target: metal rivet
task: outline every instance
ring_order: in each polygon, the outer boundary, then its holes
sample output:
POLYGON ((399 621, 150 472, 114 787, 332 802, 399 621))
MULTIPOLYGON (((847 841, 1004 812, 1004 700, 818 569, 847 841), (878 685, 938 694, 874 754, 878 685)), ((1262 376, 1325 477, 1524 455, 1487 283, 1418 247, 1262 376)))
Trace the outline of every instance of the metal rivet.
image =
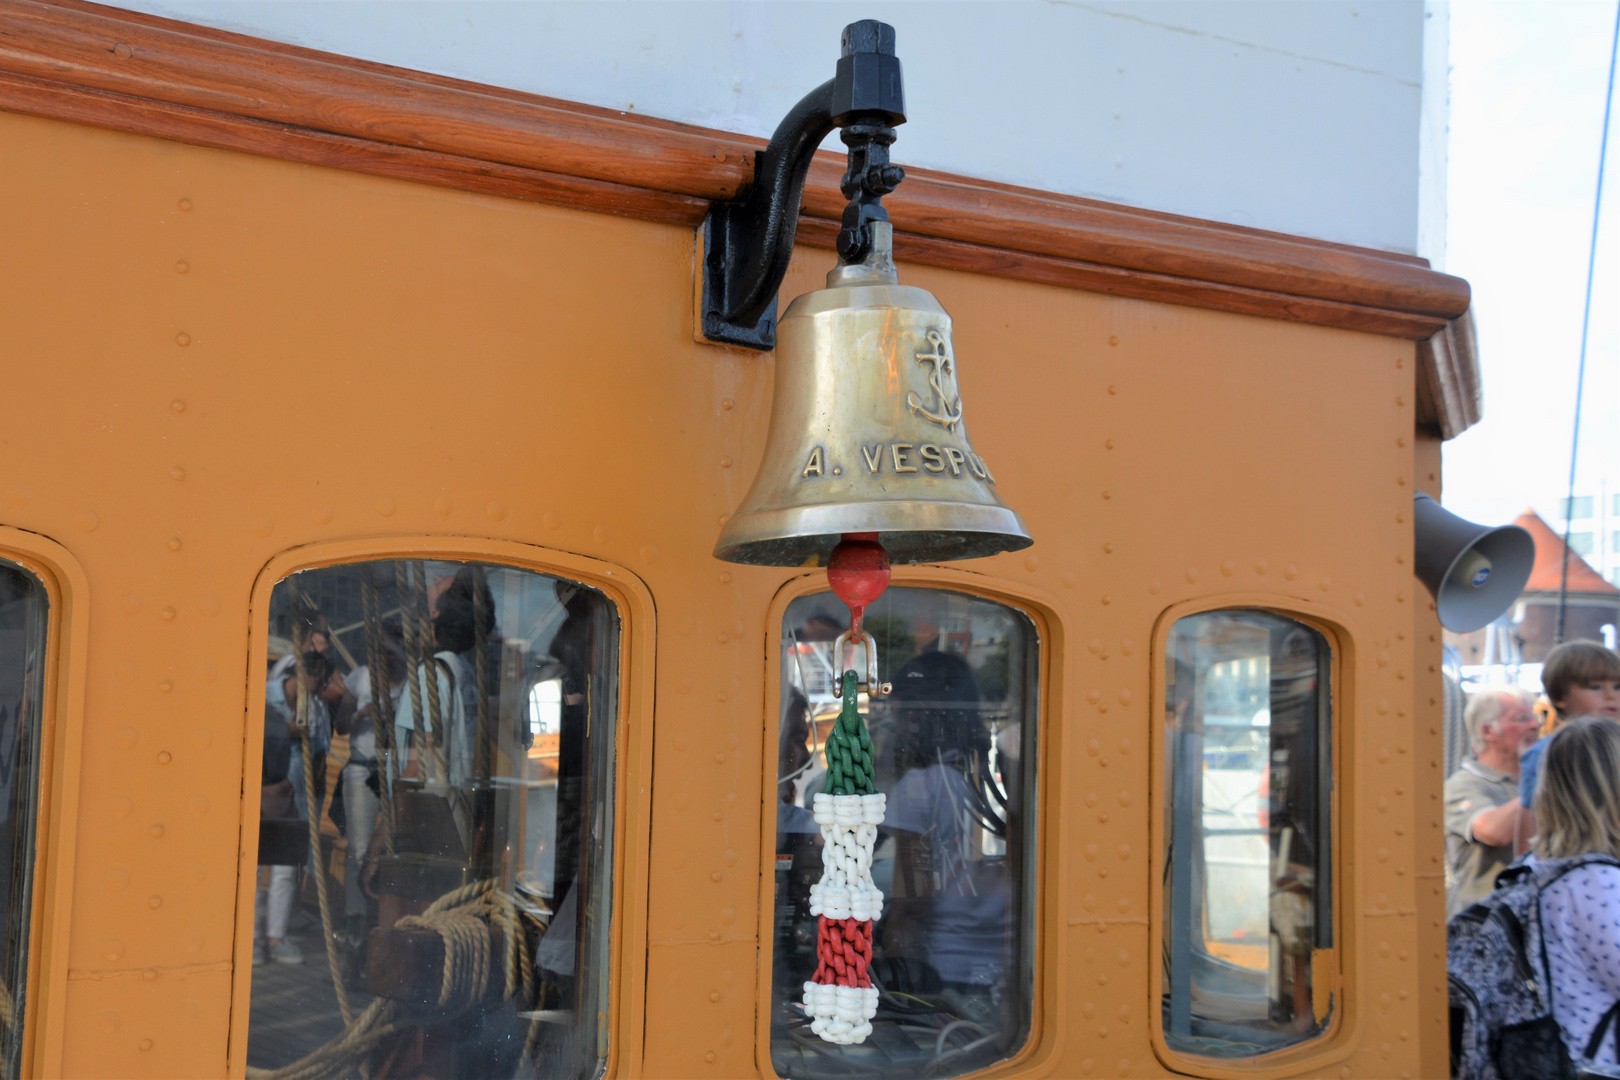
POLYGON ((1331 587, 1331 579, 1325 575, 1319 582, 1319 588, 1323 591, 1329 591, 1331 587))
POLYGON ((1039 557, 1033 554, 1031 554, 1025 557, 1024 564, 1027 571, 1034 572, 1039 569, 1039 557))
POLYGON ((1122 688, 1119 692, 1118 696, 1119 700, 1122 705, 1128 705, 1132 700, 1133 695, 1130 689, 1126 688, 1122 688))
POLYGON ((1290 563, 1284 568, 1284 576, 1286 580, 1293 581, 1297 576, 1298 572, 1296 566, 1290 563))
POLYGON ((172 606, 164 606, 160 612, 161 618, 165 621, 173 621, 176 617, 176 609, 172 606))
POLYGON ((1102 605, 1107 606, 1111 604, 1111 595, 1105 594, 1099 598, 1102 605))
POLYGON ((659 556, 659 549, 652 545, 643 545, 640 550, 641 559, 646 563, 655 563, 659 556))
POLYGON ((705 1052, 705 1061, 709 1063, 714 1063, 717 1059, 717 1055, 713 1050, 705 1052))
POLYGON ((138 1046, 141 1052, 147 1052, 151 1050, 154 1044, 152 1039, 148 1038, 144 1038, 140 1040, 138 1046))
POLYGON ((1147 587, 1150 594, 1156 595, 1160 593, 1162 588, 1161 582, 1157 579, 1151 579, 1147 587))
POLYGON ((1075 583, 1075 575, 1071 572, 1065 572, 1059 577, 1065 588, 1072 588, 1075 583))
POLYGON ((723 764, 726 760, 726 754, 723 752, 717 752, 714 757, 717 764, 723 764))
POLYGON ((1132 639, 1128 638, 1123 638, 1120 643, 1120 651, 1122 655, 1127 656, 1133 655, 1134 647, 1134 643, 1132 639))
POLYGON ((710 873, 711 881, 718 883, 723 879, 723 872, 716 870, 710 873))
POLYGON ((1117 395, 1117 387, 1111 384, 1107 387, 1107 391, 1109 395, 1117 395))
POLYGON ((717 635, 717 642, 722 645, 729 643, 729 635, 724 632, 722 632, 717 635))
POLYGON ((335 514, 331 505, 327 503, 318 503, 310 509, 310 521, 317 525, 324 525, 329 523, 335 514))
POLYGON ((1195 583, 1199 580, 1200 574, 1199 570, 1195 567, 1190 567, 1185 571, 1185 576, 1188 583, 1195 583))
POLYGON ((709 995, 709 1000, 712 1002, 718 1002, 721 996, 719 991, 711 991, 709 995))
MULTIPOLYGON (((115 962, 123 956, 125 949, 123 942, 117 939, 110 939, 103 945, 103 955, 108 962, 115 962)), ((116 1026, 116 1017, 113 1024, 116 1026)))
POLYGON ((173 684, 172 680, 166 679, 158 681, 158 688, 161 692, 166 693, 171 692, 173 688, 173 684))
POLYGON ((1223 576, 1230 577, 1235 571, 1235 565, 1233 561, 1228 559, 1223 561, 1220 566, 1220 570, 1223 576))
POLYGON ((1112 554, 1114 550, 1114 545, 1110 542, 1105 542, 1102 547, 1103 552, 1106 554, 1112 554))
POLYGON ((433 505, 434 511, 440 516, 448 516, 453 509, 451 501, 445 498, 436 499, 433 505))
POLYGON ((729 584, 732 579, 732 573, 729 571, 722 571, 719 576, 719 580, 721 584, 729 584))
POLYGON ((1110 500, 1112 496, 1110 490, 1103 490, 1101 493, 1101 497, 1105 500, 1110 500))
POLYGON ((189 270, 189 264, 184 260, 180 260, 176 262, 175 267, 176 272, 180 274, 186 274, 189 270))
POLYGON ((728 695, 725 691, 721 691, 716 694, 717 701, 724 702, 728 699, 728 695))
POLYGON ((171 479, 177 482, 184 481, 186 477, 186 472, 184 468, 179 466, 172 467, 169 474, 171 479))
POLYGON ((381 516, 386 518, 394 515, 397 510, 397 505, 394 499, 388 498, 383 498, 376 503, 376 512, 381 516))
POLYGON ((191 342, 191 338, 188 333, 182 332, 176 335, 176 344, 183 347, 188 346, 191 342))
POLYGON ((733 400, 729 398, 724 398, 721 403, 721 409, 728 411, 732 409, 734 404, 733 400))
POLYGON ((156 909, 162 906, 163 900, 161 896, 157 894, 152 894, 148 899, 149 908, 156 909))
POLYGON ((1096 689, 1091 689, 1087 694, 1087 699, 1091 704, 1095 704, 1099 702, 1101 698, 1101 692, 1096 689))
POLYGON ((172 760, 172 755, 168 750, 163 750, 158 753, 156 757, 159 764, 169 764, 172 760))
POLYGON ((154 824, 148 830, 150 835, 155 838, 161 838, 165 833, 165 827, 161 824, 154 824))
POLYGON ((182 540, 177 536, 170 538, 167 542, 168 549, 172 552, 178 552, 182 546, 182 540))
POLYGON ((1105 449, 1112 450, 1115 446, 1115 440, 1111 439, 1105 439, 1104 445, 1105 449))
POLYGON ((489 502, 486 506, 486 515, 491 522, 501 522, 507 519, 508 515, 508 511, 505 505, 498 500, 489 502))
POLYGON ((170 405, 170 409, 175 413, 183 413, 186 409, 186 403, 180 399, 174 399, 170 405))
POLYGON ((722 469, 732 467, 733 462, 730 457, 722 457, 719 464, 722 469))
POLYGON ((542 515, 542 523, 548 530, 555 530, 559 528, 562 522, 559 514, 554 511, 548 511, 542 515))
POLYGON ((1254 570, 1256 574, 1263 575, 1267 573, 1269 568, 1269 562, 1264 558, 1257 558, 1254 563, 1254 570))
POLYGON ((182 212, 189 212, 193 207, 193 203, 191 199, 187 198, 180 198, 177 204, 178 209, 182 212))
POLYGON ((99 525, 99 516, 92 511, 84 510, 74 515, 74 525, 83 532, 93 532, 99 525))

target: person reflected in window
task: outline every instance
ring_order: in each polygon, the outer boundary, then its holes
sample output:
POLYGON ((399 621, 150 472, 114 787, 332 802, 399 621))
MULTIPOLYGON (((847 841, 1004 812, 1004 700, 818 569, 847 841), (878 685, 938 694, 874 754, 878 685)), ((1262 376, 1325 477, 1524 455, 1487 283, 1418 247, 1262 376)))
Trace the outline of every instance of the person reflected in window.
POLYGON ((992 736, 979 717, 980 696, 971 667, 954 653, 931 651, 913 657, 896 672, 887 705, 895 719, 889 750, 892 772, 899 777, 888 797, 883 829, 893 836, 895 855, 891 897, 882 929, 882 974, 916 992, 948 991, 968 1011, 988 1015, 990 988, 998 984, 1012 957, 1010 890, 1004 853, 1007 830, 1007 798, 991 767, 992 736))
POLYGON ((346 836, 345 891, 346 936, 353 960, 350 977, 359 982, 366 931, 370 924, 368 899, 360 883, 380 812, 382 792, 379 731, 385 741, 406 681, 407 664, 399 619, 383 620, 379 655, 386 666, 378 681, 386 683, 388 698, 380 707, 374 699, 371 663, 362 663, 344 677, 345 686, 354 699, 353 713, 335 724, 336 733, 348 736, 348 758, 339 775, 339 789, 333 805, 332 816, 346 836))
MULTIPOLYGON (((324 805, 327 772, 326 761, 337 717, 346 719, 355 701, 336 669, 327 621, 315 606, 301 597, 295 600, 290 615, 290 635, 294 648, 277 660, 270 670, 266 686, 266 728, 284 724, 290 740, 285 744, 267 737, 266 752, 279 754, 285 745, 288 759, 284 776, 290 790, 290 814, 307 823, 312 800, 317 808, 324 805), (312 774, 305 778, 302 741, 308 740, 312 774)), ((272 866, 260 894, 264 916, 262 948, 255 947, 254 962, 302 963, 302 951, 285 936, 295 896, 292 866, 272 866)), ((318 866, 318 852, 311 852, 305 870, 318 866)))

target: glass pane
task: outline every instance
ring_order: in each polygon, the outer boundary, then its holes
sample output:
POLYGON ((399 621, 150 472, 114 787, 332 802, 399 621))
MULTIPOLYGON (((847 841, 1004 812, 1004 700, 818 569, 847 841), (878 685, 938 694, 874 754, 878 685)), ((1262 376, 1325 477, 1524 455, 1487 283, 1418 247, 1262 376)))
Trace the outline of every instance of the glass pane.
POLYGON ((1324 1030, 1331 1011, 1331 920, 1329 648, 1319 633, 1293 620, 1261 611, 1222 611, 1179 619, 1167 642, 1167 816, 1164 1028, 1169 1046, 1186 1053, 1229 1058, 1250 1057, 1308 1040, 1324 1030))
POLYGON ((859 1045, 834 1045, 815 1036, 801 1004, 817 963, 818 918, 810 914, 810 890, 822 877, 823 836, 809 809, 827 777, 824 747, 839 710, 833 639, 848 626, 848 610, 829 592, 801 598, 790 604, 783 630, 771 1048, 774 1068, 783 1077, 912 1076, 947 1077, 974 1071, 1017 1052, 1028 1034, 1033 986, 1037 639, 1033 625, 1020 611, 984 599, 942 590, 893 587, 868 612, 865 624, 877 642, 880 678, 892 684, 892 693, 861 704, 872 742, 876 789, 886 795, 886 813, 877 833, 870 874, 885 900, 874 928, 870 976, 879 1000, 870 1035, 859 1045))
POLYGON ((20 1075, 21 1043, 26 999, 34 843, 37 820, 39 742, 41 733, 48 606, 47 593, 38 578, 14 564, 0 560, 0 876, 0 925, 5 929, 0 955, 0 1075, 11 1079, 20 1075))
POLYGON ((301 572, 278 583, 271 597, 257 894, 248 1064, 265 1070, 310 1061, 302 1077, 594 1077, 606 1062, 607 969, 619 622, 614 606, 596 589, 532 571, 489 564, 402 560, 351 564, 301 572))

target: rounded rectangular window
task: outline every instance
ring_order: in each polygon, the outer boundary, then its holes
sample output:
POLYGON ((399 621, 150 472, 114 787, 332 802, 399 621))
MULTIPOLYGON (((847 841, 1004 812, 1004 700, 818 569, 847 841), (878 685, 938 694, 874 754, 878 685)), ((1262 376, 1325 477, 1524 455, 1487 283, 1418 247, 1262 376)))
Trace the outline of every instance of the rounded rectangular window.
POLYGON ((18 565, 0 559, 0 876, 0 923, 5 933, 0 942, 0 1077, 13 1078, 20 1075, 26 996, 39 785, 39 765, 47 644, 48 595, 40 579, 18 565))
POLYGON ((302 571, 277 583, 270 600, 248 1066, 303 1077, 595 1077, 606 1064, 614 751, 617 716, 619 617, 605 594, 577 582, 524 569, 475 562, 380 560, 302 571))
POLYGON ((870 989, 869 1030, 859 1042, 831 1041, 818 1034, 804 1004, 821 965, 817 941, 835 920, 812 912, 812 888, 821 885, 830 826, 819 825, 812 812, 828 780, 827 744, 839 719, 840 662, 834 655, 835 639, 848 628, 848 610, 829 592, 802 597, 789 604, 782 632, 771 1053, 777 1075, 794 1078, 906 1075, 948 1077, 975 1071, 1017 1053, 1030 1031, 1033 986, 1038 637, 1032 620, 1014 608, 972 595, 937 589, 892 586, 866 613, 865 626, 876 642, 879 681, 891 684, 890 693, 857 699, 869 735, 872 780, 886 802, 874 835, 868 837, 872 884, 881 895, 881 908, 870 924, 871 959, 844 981, 870 989))
POLYGON ((1247 1058, 1292 1046, 1322 1034, 1332 1012, 1332 919, 1330 646, 1321 634, 1299 621, 1261 610, 1227 610, 1177 620, 1166 644, 1166 755, 1163 1029, 1167 1045, 1175 1051, 1216 1058, 1247 1058))

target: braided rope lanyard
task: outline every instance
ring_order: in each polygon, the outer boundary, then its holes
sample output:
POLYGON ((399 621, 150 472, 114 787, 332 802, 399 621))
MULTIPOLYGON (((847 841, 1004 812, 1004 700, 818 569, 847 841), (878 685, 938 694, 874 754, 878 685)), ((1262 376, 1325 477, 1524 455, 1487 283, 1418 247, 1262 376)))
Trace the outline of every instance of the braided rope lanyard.
POLYGON ((864 609, 885 590, 890 576, 889 559, 874 534, 848 534, 833 551, 828 570, 829 584, 851 610, 848 654, 843 653, 843 636, 835 648, 842 667, 840 714, 824 746, 828 772, 824 790, 815 796, 815 816, 823 834, 823 877, 811 890, 810 910, 818 918, 817 969, 805 986, 804 1009, 812 1019, 811 1030, 828 1043, 859 1044, 871 1033, 879 993, 868 974, 873 956, 873 926, 881 913, 882 895, 873 884, 871 869, 878 827, 884 818, 885 797, 876 790, 873 744, 858 707, 861 684, 853 666, 855 645, 864 646, 869 694, 878 694, 875 642, 863 629, 864 609))

